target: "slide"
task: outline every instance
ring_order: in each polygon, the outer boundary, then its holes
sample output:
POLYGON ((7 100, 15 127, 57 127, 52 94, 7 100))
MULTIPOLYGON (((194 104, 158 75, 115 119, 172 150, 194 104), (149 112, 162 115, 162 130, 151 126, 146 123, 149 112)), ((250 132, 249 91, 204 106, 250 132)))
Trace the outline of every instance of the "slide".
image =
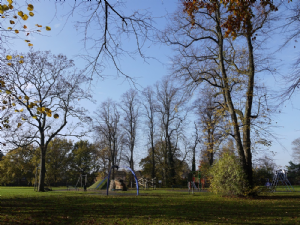
POLYGON ((89 189, 104 189, 106 188, 107 178, 106 176, 103 180, 100 180, 95 183, 88 188, 89 189))

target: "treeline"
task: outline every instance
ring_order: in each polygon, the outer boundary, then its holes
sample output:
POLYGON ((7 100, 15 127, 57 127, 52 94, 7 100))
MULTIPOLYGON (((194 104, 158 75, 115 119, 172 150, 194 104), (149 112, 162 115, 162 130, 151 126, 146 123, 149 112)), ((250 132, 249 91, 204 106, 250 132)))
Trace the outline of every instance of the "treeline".
MULTIPOLYGON (((97 176, 104 177, 108 172, 112 165, 127 166, 134 170, 141 169, 144 177, 161 179, 164 186, 185 185, 189 171, 198 171, 197 164, 200 162, 202 177, 210 177, 209 171, 211 167, 225 151, 237 156, 235 144, 232 138, 230 138, 231 132, 229 115, 219 103, 223 100, 216 93, 214 89, 207 87, 195 96, 190 95, 174 83, 170 77, 165 77, 154 85, 148 87, 141 91, 130 89, 122 95, 119 102, 108 99, 100 103, 90 122, 86 123, 85 127, 90 129, 94 138, 92 142, 86 141, 74 142, 70 140, 55 138, 51 140, 47 146, 45 168, 46 172, 45 183, 52 186, 65 185, 75 185, 81 173, 88 175, 88 183, 92 184, 97 176)), ((40 147, 31 145, 10 150, 0 161, 0 169, 1 173, 0 184, 5 185, 11 184, 16 185, 33 185, 39 173, 40 157, 40 147)), ((261 133, 255 132, 252 140, 265 145, 264 139, 260 138, 256 140, 261 133)), ((256 176, 257 182, 261 184, 262 179, 256 176)), ((264 165, 260 164, 258 168, 268 168, 264 165)), ((133 178, 131 176, 127 182, 131 182, 133 178)), ((263 125, 259 119, 256 121, 263 125)), ((114 178, 114 170, 111 177, 114 178)))
MULTIPOLYGON (((102 168, 101 158, 97 146, 86 141, 79 141, 74 143, 72 140, 62 139, 55 138, 49 143, 46 161, 46 185, 57 186, 62 186, 71 185, 75 186, 80 174, 87 174, 89 184, 92 184, 102 168)), ((35 178, 39 176, 39 168, 40 158, 39 149, 31 145, 23 148, 20 147, 10 151, 4 156, 0 162, 0 171, 1 175, 0 180, 0 185, 34 185, 35 181, 35 178)))

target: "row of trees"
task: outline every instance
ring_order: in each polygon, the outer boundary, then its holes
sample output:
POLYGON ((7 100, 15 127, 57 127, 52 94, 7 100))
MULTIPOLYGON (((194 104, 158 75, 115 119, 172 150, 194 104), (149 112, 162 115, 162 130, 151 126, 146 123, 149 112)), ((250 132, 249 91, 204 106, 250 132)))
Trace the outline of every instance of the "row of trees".
MULTIPOLYGON (((80 174, 88 174, 88 183, 92 184, 100 171, 101 165, 99 152, 96 146, 86 141, 80 141, 73 143, 71 140, 54 138, 48 145, 47 156, 45 164, 46 171, 45 182, 48 185, 75 185, 79 178, 80 174)), ((5 185, 33 185, 39 174, 36 174, 40 167, 40 151, 39 147, 34 147, 33 144, 22 148, 20 147, 10 151, 0 160, 0 171, 2 175, 0 179, 0 184, 5 185)))
MULTIPOLYGON (((262 38, 274 21, 272 17, 280 5, 270 1, 212 1, 184 1, 168 27, 160 36, 160 41, 173 46, 178 54, 173 59, 173 77, 184 85, 184 92, 191 94, 194 89, 201 87, 205 92, 212 89, 212 102, 207 101, 208 107, 199 107, 202 114, 202 124, 208 160, 212 166, 215 152, 218 147, 226 137, 231 136, 235 141, 234 145, 237 150, 241 167, 249 187, 253 188, 253 140, 268 145, 270 141, 261 139, 255 140, 270 122, 267 117, 271 110, 266 102, 267 96, 264 88, 259 85, 256 78, 259 72, 271 70, 260 56, 262 52, 262 38)), ((16 62, 3 63, 6 84, 12 84, 6 89, 9 98, 25 108, 16 111, 27 110, 27 117, 21 117, 30 127, 23 137, 16 128, 18 135, 6 136, 9 143, 21 145, 29 144, 21 142, 30 140, 39 144, 41 152, 41 163, 40 190, 43 190, 47 147, 50 141, 65 128, 67 115, 78 117, 80 121, 86 121, 83 116, 83 110, 72 105, 78 99, 84 98, 89 99, 87 92, 81 90, 81 84, 87 81, 87 77, 73 71, 71 77, 63 79, 57 84, 49 82, 49 78, 34 83, 39 71, 31 71, 23 65, 24 61, 17 58, 16 62), (54 128, 46 123, 46 116, 51 116, 55 111, 54 118, 60 118, 61 124, 54 128), (32 95, 32 86, 39 90, 32 95), (65 93, 65 87, 70 87, 69 92, 65 93), (37 102, 30 103, 28 99, 33 99, 37 102), (43 94, 48 94, 48 100, 43 94), (29 91, 30 95, 24 94, 29 91), (68 84, 63 86, 58 84, 68 84)), ((178 95, 177 101, 172 101, 173 97, 183 90, 177 88, 169 89, 168 82, 162 82, 156 89, 156 99, 158 103, 154 110, 159 116, 158 125, 154 125, 152 121, 151 107, 146 109, 149 120, 149 142, 151 146, 152 158, 152 176, 155 176, 155 129, 159 128, 159 133, 166 152, 166 180, 172 185, 175 181, 175 156, 174 149, 178 148, 178 142, 183 136, 183 126, 187 114, 185 110, 187 101, 185 95, 178 95)), ((126 116, 123 122, 124 132, 118 131, 120 123, 120 114, 115 104, 105 103, 98 111, 98 121, 93 124, 99 135, 99 143, 103 144, 103 149, 108 149, 108 166, 124 160, 123 155, 130 166, 134 168, 134 154, 135 148, 138 110, 133 108, 128 102, 121 107, 126 116), (128 152, 121 154, 122 146, 127 146, 128 152)), ((132 25, 121 29, 125 33, 133 32, 139 38, 139 31, 152 27, 138 14, 128 18, 117 12, 116 7, 105 0, 99 3, 93 12, 100 10, 105 16, 102 37, 95 42, 101 47, 98 56, 91 63, 94 72, 98 65, 99 55, 104 52, 115 61, 109 42, 113 43, 119 51, 119 43, 114 41, 114 34, 108 37, 110 18, 122 18, 122 23, 132 25), (135 25, 140 25, 138 31, 135 25), (99 7, 103 3, 103 8, 99 7)), ((48 68, 50 74, 57 76, 61 73, 52 69, 56 64, 47 65, 40 57, 41 64, 40 68, 48 68)), ((289 18, 291 24, 296 24, 300 9, 294 8, 295 15, 289 18)), ((195 123, 195 140, 199 137, 199 123, 195 123)), ((33 66, 38 64, 30 54, 26 63, 30 62, 33 66)), ((291 92, 298 86, 299 82, 297 78, 290 90, 291 92)), ((192 149, 196 149, 198 141, 193 141, 192 149)), ((17 121, 17 127, 23 127, 22 123, 17 121)), ((299 36, 297 30, 292 37, 299 36)), ((9 61, 14 57, 6 57, 9 61)))
MULTIPOLYGON (((45 183, 45 177, 48 147, 54 137, 67 136, 81 137, 88 132, 94 131, 95 138, 101 157, 101 171, 106 173, 112 165, 127 165, 134 170, 138 162, 136 161, 138 154, 144 154, 142 148, 137 149, 138 144, 137 139, 147 139, 146 156, 140 163, 146 171, 152 170, 148 177, 160 177, 168 186, 176 183, 182 174, 188 170, 187 162, 190 158, 192 172, 196 170, 196 150, 202 148, 202 164, 208 163, 211 167, 221 146, 228 143, 232 131, 231 126, 230 114, 225 110, 222 100, 214 88, 206 87, 197 96, 191 105, 191 95, 182 88, 176 87, 175 82, 171 77, 166 77, 156 83, 153 87, 149 86, 140 92, 132 88, 123 94, 119 103, 109 99, 101 103, 92 118, 88 116, 88 111, 80 106, 78 102, 83 99, 92 100, 91 96, 83 85, 89 81, 82 71, 77 71, 73 62, 62 55, 55 56, 48 52, 35 52, 31 51, 24 59, 22 63, 12 59, 9 65, 3 63, 1 68, 7 72, 3 78, 7 85, 3 89, 7 91, 10 103, 7 108, 3 108, 11 122, 9 127, 2 132, 3 137, 10 146, 24 147, 38 144, 40 151, 40 167, 39 184, 45 183)), ((263 123, 258 119, 261 129, 263 123)), ((232 149, 236 145, 232 144, 232 149)))

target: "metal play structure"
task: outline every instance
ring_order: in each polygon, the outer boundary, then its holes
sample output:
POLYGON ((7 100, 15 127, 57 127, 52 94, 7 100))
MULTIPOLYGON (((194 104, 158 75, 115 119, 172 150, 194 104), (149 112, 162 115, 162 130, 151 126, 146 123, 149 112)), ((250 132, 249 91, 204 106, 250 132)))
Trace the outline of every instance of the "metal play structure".
MULTIPOLYGON (((131 171, 135 179, 136 183, 137 191, 137 195, 139 195, 139 187, 138 180, 134 172, 131 168, 127 167, 124 167, 127 169, 131 171)), ((113 168, 117 168, 118 171, 119 167, 120 166, 114 165, 113 165, 110 170, 107 178, 108 179, 107 182, 107 194, 108 196, 109 183, 111 182, 109 182, 111 171, 113 168)))
POLYGON ((138 181, 140 186, 143 186, 144 189, 149 189, 149 187, 151 187, 156 190, 156 177, 152 179, 142 178, 141 177, 138 181))
POLYGON ((275 193, 276 189, 276 188, 279 182, 281 182, 284 186, 287 191, 295 191, 288 179, 287 176, 287 170, 282 169, 280 170, 275 171, 272 182, 270 187, 275 193))

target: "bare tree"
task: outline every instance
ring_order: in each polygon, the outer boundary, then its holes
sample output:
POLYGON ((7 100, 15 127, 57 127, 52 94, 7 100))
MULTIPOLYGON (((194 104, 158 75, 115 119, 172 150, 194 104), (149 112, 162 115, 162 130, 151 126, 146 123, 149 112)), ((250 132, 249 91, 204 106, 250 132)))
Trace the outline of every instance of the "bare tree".
POLYGON ((146 60, 145 56, 141 51, 147 40, 152 39, 153 32, 155 29, 152 25, 152 21, 151 14, 146 9, 144 10, 139 9, 130 13, 124 13, 124 9, 127 4, 123 1, 118 1, 100 0, 98 1, 89 1, 75 2, 70 11, 65 16, 67 21, 74 15, 80 15, 80 21, 76 21, 75 28, 83 32, 84 37, 82 40, 84 44, 84 48, 85 52, 80 55, 87 63, 87 68, 93 74, 95 73, 100 76, 104 77, 101 73, 103 69, 105 60, 106 61, 112 62, 117 70, 117 72, 127 78, 131 78, 120 69, 119 59, 124 56, 133 58, 137 54, 146 60), (128 49, 124 43, 124 40, 130 40, 128 39, 136 40, 136 48, 132 49, 132 46, 128 49))
POLYGON ((187 115, 187 111, 184 107, 186 106, 187 98, 183 94, 182 90, 175 87, 169 77, 165 77, 161 82, 156 83, 157 102, 158 102, 157 108, 157 112, 159 116, 159 120, 164 140, 162 142, 166 145, 165 149, 167 150, 167 166, 168 164, 167 177, 168 181, 171 185, 175 183, 175 179, 174 154, 175 154, 174 150, 177 149, 178 138, 182 133, 182 129, 187 115), (171 144, 175 142, 175 146, 171 144))
POLYGON ((162 37, 163 41, 176 47, 178 54, 174 61, 174 71, 173 75, 186 84, 189 89, 194 88, 202 83, 205 83, 216 89, 219 94, 223 96, 223 108, 230 114, 232 134, 235 139, 241 165, 251 188, 252 186, 252 158, 250 133, 251 129, 251 120, 260 116, 252 114, 253 101, 256 97, 254 94, 255 79, 256 72, 263 70, 262 60, 259 61, 256 53, 261 46, 259 40, 255 41, 256 37, 260 30, 264 28, 269 19, 270 13, 275 9, 269 9, 267 5, 263 8, 258 2, 255 8, 252 4, 250 9, 256 16, 244 18, 249 26, 244 27, 236 31, 236 35, 232 36, 240 41, 233 41, 227 37, 226 28, 221 24, 228 19, 228 8, 218 1, 211 1, 204 4, 203 8, 197 8, 193 14, 194 18, 188 18, 182 14, 182 8, 172 21, 173 25, 168 28, 162 37), (240 105, 236 104, 235 99, 240 105))
POLYGON ((155 118, 157 104, 155 98, 155 94, 153 90, 149 85, 148 87, 144 89, 143 94, 143 98, 142 103, 144 107, 144 114, 146 118, 146 126, 148 130, 148 139, 150 143, 151 149, 151 154, 149 154, 153 157, 151 158, 152 162, 152 171, 151 169, 152 178, 154 178, 156 173, 155 164, 155 125, 156 127, 155 118))
MULTIPOLYGON (((281 31, 285 36, 285 40, 281 47, 279 48, 281 49, 285 47, 293 41, 297 42, 297 40, 300 36, 300 31, 299 27, 300 23, 300 5, 299 1, 294 1, 296 2, 290 2, 285 4, 286 8, 285 22, 283 26, 279 27, 283 29, 281 31)), ((285 75, 284 78, 288 86, 288 88, 284 91, 283 96, 284 100, 285 100, 291 97, 294 92, 300 87, 300 57, 297 57, 293 65, 292 71, 289 75, 285 75)))
POLYGON ((196 111, 198 126, 203 130, 202 136, 203 142, 202 140, 203 148, 206 150, 202 153, 207 156, 210 166, 212 166, 214 161, 214 155, 218 148, 224 137, 228 136, 228 130, 226 130, 226 126, 230 122, 228 121, 226 111, 222 107, 222 99, 218 98, 221 96, 214 96, 216 95, 210 87, 206 87, 201 93, 201 95, 196 101, 195 99, 194 106, 196 111))
MULTIPOLYGON (((102 102, 95 113, 95 115, 94 119, 95 123, 94 127, 98 135, 100 135, 103 139, 104 140, 109 152, 109 159, 108 167, 109 169, 114 165, 117 163, 117 157, 119 152, 118 149, 118 142, 120 138, 121 140, 120 123, 120 113, 118 107, 116 103, 110 99, 107 100, 103 102, 102 102)), ((114 179, 114 170, 113 168, 112 179, 114 179)))
POLYGON ((122 125, 123 129, 125 133, 124 140, 129 150, 129 155, 125 156, 129 164, 129 166, 133 171, 134 169, 134 151, 136 143, 137 130, 138 126, 139 113, 140 103, 138 93, 135 89, 130 89, 122 95, 120 107, 121 108, 123 112, 124 118, 122 125))
POLYGON ((87 110, 79 106, 79 99, 91 99, 90 93, 82 88, 83 84, 90 80, 80 71, 77 71, 73 62, 62 55, 54 55, 48 52, 31 52, 21 59, 16 55, 14 61, 9 65, 1 64, 5 71, 4 79, 12 95, 19 107, 15 110, 19 112, 15 117, 15 122, 9 131, 4 133, 3 136, 8 142, 16 146, 24 146, 36 142, 40 149, 41 158, 40 165, 40 171, 38 191, 44 191, 45 167, 45 162, 48 145, 53 138, 57 136, 67 136, 65 135, 79 136, 83 134, 77 133, 75 127, 79 128, 90 119, 86 115, 87 110), (71 118, 78 119, 76 124, 69 126, 72 131, 68 131, 64 129, 71 118))

